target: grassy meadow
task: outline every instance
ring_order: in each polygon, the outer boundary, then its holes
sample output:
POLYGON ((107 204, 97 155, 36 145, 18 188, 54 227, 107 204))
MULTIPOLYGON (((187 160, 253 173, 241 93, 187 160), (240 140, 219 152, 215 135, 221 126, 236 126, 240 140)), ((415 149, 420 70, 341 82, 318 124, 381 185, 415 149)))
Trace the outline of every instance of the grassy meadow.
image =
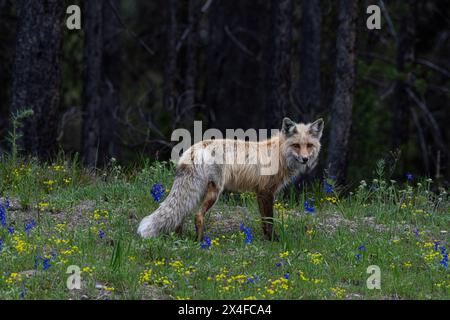
POLYGON ((182 236, 173 234, 151 239, 141 239, 136 232, 139 221, 154 210, 167 194, 173 180, 174 166, 163 162, 147 163, 131 168, 123 168, 114 162, 102 170, 85 170, 76 162, 58 161, 44 165, 32 160, 27 161, 4 156, 0 161, 0 299, 450 299, 450 274, 448 266, 450 207, 447 191, 434 186, 434 182, 407 174, 400 182, 386 178, 383 161, 374 166, 374 176, 344 189, 334 186, 333 179, 320 180, 313 186, 298 193, 291 185, 279 195, 275 207, 274 225, 280 241, 270 242, 263 239, 255 196, 251 193, 225 193, 207 215, 205 239, 200 243, 195 241, 193 216, 186 219, 182 236), (367 270, 370 265, 379 266, 381 274, 381 289, 368 289, 366 282, 370 275, 367 270), (72 290, 66 288, 71 265, 80 269, 81 288, 72 290))

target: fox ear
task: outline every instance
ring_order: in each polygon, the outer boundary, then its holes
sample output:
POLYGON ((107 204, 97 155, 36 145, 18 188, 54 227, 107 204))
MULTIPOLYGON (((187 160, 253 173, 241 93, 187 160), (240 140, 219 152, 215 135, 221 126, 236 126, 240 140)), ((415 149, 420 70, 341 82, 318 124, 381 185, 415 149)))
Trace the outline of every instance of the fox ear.
POLYGON ((284 135, 289 136, 290 136, 296 132, 297 132, 296 125, 297 124, 290 119, 286 117, 286 118, 283 119, 282 126, 282 131, 284 135))
POLYGON ((324 122, 322 118, 321 118, 310 124, 310 126, 309 131, 311 135, 313 135, 315 138, 320 139, 322 135, 322 133, 324 126, 324 122))

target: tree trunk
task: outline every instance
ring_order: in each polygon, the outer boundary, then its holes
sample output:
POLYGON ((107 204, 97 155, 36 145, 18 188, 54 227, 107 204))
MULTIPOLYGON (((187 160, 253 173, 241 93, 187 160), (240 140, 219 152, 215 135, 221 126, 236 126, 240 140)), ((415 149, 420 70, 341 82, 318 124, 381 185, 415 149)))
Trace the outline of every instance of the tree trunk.
POLYGON ((291 50, 292 28, 292 17, 293 5, 292 0, 272 0, 271 36, 269 52, 267 63, 268 63, 267 84, 267 90, 268 94, 266 108, 266 124, 268 128, 281 128, 281 121, 283 117, 287 115, 290 110, 289 104, 290 98, 291 74, 291 50))
POLYGON ((115 16, 113 7, 118 10, 118 1, 101 1, 89 1, 85 3, 85 38, 84 59, 86 67, 84 78, 84 88, 83 92, 84 98, 83 123, 83 157, 85 165, 91 167, 105 164, 112 157, 116 157, 116 149, 115 136, 116 128, 114 117, 119 107, 119 93, 120 67, 119 42, 117 38, 118 21, 115 16))
POLYGON ((0 154, 2 151, 2 146, 8 130, 8 116, 10 112, 10 107, 9 105, 11 96, 10 91, 11 91, 13 58, 15 39, 14 29, 16 31, 16 21, 15 16, 13 13, 12 3, 9 1, 0 0, 0 30, 3 30, 0 34, 0 115, 5 115, 0 117, 0 154))
POLYGON ((60 69, 60 57, 62 45, 62 25, 64 13, 64 5, 63 1, 49 0, 36 1, 26 0, 21 0, 16 3, 18 14, 18 24, 15 59, 14 64, 12 94, 12 104, 11 108, 13 112, 24 109, 33 109, 34 113, 33 117, 25 121, 23 128, 23 137, 19 144, 24 150, 45 160, 56 151, 57 124, 60 99, 60 86, 61 82, 60 69))
POLYGON ((346 176, 347 162, 349 143, 349 138, 352 120, 352 114, 353 96, 355 80, 355 49, 357 4, 357 0, 340 0, 339 7, 339 24, 337 32, 337 50, 335 82, 335 89, 331 112, 330 131, 328 151, 328 175, 337 177, 339 182, 344 183, 346 176))
POLYGON ((187 123, 191 125, 189 122, 193 120, 195 111, 194 106, 195 105, 196 93, 197 65, 197 31, 199 12, 198 0, 188 0, 188 5, 187 22, 189 33, 187 38, 186 55, 185 87, 185 95, 182 113, 183 113, 183 117, 187 123))
POLYGON ((297 91, 298 95, 299 109, 299 120, 306 122, 313 121, 319 110, 321 101, 321 84, 320 80, 321 68, 321 22, 322 18, 321 15, 320 0, 306 0, 302 2, 303 4, 303 10, 301 26, 300 64, 300 71, 297 91))
MULTIPOLYGON (((401 75, 396 82, 394 94, 394 102, 392 106, 392 113, 393 115, 391 127, 392 145, 393 149, 400 149, 406 145, 408 138, 408 128, 410 115, 409 108, 411 101, 407 92, 406 65, 411 64, 414 60, 414 15, 413 2, 406 4, 402 4, 402 13, 400 19, 400 27, 398 31, 398 35, 396 53, 396 67, 399 74, 401 75)), ((404 158, 402 157, 401 163, 404 163, 404 158)))
POLYGON ((163 103, 164 110, 167 112, 175 112, 178 95, 176 91, 177 56, 178 58, 177 51, 178 25, 177 20, 178 4, 178 0, 168 0, 166 8, 167 12, 166 22, 167 20, 166 33, 166 58, 164 74, 163 103))
POLYGON ((86 1, 84 17, 85 23, 85 39, 84 58, 85 64, 84 87, 83 134, 83 157, 85 166, 94 167, 97 165, 100 136, 100 121, 102 113, 101 82, 102 77, 103 55, 102 46, 103 48, 103 9, 104 1, 86 1))
POLYGON ((102 103, 101 130, 101 137, 99 146, 100 164, 104 164, 113 157, 117 158, 119 154, 117 136, 117 127, 116 118, 118 115, 120 107, 120 92, 121 70, 122 66, 121 61, 121 49, 120 35, 121 27, 114 11, 120 7, 120 0, 109 0, 103 9, 103 63, 102 88, 102 103))

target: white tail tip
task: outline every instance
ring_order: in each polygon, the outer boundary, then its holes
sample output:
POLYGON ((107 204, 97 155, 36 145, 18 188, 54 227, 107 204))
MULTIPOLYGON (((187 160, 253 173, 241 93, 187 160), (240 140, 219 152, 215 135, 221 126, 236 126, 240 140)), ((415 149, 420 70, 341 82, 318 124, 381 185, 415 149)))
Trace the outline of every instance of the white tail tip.
POLYGON ((153 237, 158 235, 157 231, 155 230, 154 229, 153 215, 150 215, 141 220, 137 232, 140 236, 144 238, 153 237))

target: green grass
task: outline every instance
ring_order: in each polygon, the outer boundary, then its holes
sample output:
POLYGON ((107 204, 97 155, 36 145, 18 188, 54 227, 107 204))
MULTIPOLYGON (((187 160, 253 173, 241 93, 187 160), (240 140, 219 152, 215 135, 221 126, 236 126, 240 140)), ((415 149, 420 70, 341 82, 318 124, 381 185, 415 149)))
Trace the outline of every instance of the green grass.
POLYGON ((138 222, 158 206, 150 194, 151 186, 158 181, 169 189, 173 180, 173 166, 166 163, 146 163, 139 167, 124 169, 114 163, 102 171, 86 171, 75 161, 70 163, 60 160, 47 166, 33 161, 16 162, 4 157, 0 162, 0 198, 10 198, 10 208, 5 210, 6 226, 0 226, 1 249, 0 254, 0 299, 185 299, 450 299, 450 272, 439 263, 443 257, 439 250, 434 251, 434 240, 449 251, 449 195, 443 190, 432 191, 433 183, 425 180, 393 182, 383 178, 383 168, 378 168, 376 180, 369 178, 344 196, 337 187, 329 194, 323 191, 321 182, 300 194, 291 187, 278 197, 274 225, 281 239, 275 243, 263 240, 256 202, 252 193, 225 194, 207 216, 206 233, 212 241, 211 247, 203 249, 194 239, 193 216, 186 219, 182 237, 173 234, 143 241, 136 233, 138 222), (82 271, 81 290, 68 290, 66 284, 68 277, 67 268, 72 265, 78 266, 82 271), (381 271, 381 289, 369 290, 366 285, 369 265, 378 265, 381 271), (250 227, 253 239, 249 244, 240 230, 241 222, 250 227), (314 213, 305 213, 303 202, 313 197, 314 213), (23 225, 33 220, 37 223, 26 233, 23 225), (7 227, 14 227, 14 234, 9 234, 7 227))

